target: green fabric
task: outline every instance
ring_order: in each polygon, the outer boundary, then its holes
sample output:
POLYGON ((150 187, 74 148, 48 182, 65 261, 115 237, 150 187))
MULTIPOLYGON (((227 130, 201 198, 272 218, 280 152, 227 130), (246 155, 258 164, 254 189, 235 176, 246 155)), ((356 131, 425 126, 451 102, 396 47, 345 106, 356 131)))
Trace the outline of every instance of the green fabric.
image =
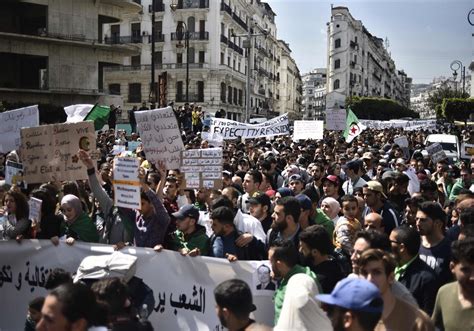
POLYGON ((349 143, 362 132, 365 128, 359 121, 357 117, 352 111, 351 109, 348 109, 347 113, 346 122, 346 128, 343 134, 344 137, 346 141, 346 143, 349 143), (352 133, 351 131, 354 127, 354 131, 352 133))
POLYGON ((315 217, 315 223, 319 225, 323 226, 328 233, 331 239, 333 236, 334 229, 335 227, 333 222, 321 209, 317 208, 316 210, 315 217))
POLYGON ((418 258, 418 254, 409 261, 405 264, 401 266, 397 266, 395 269, 395 279, 398 281, 400 277, 404 274, 406 270, 409 266, 412 263, 418 258))
POLYGON ((454 184, 452 187, 449 197, 449 200, 453 201, 456 200, 457 197, 460 191, 464 188, 464 183, 463 185, 462 179, 458 179, 454 184))
POLYGON ((198 248, 203 256, 208 255, 209 247, 209 238, 206 234, 206 231, 204 227, 200 227, 199 229, 187 236, 180 230, 176 230, 173 237, 171 244, 171 249, 176 251, 180 249, 185 248, 189 250, 194 250, 192 249, 198 248))
POLYGON ((284 300, 287 285, 290 278, 294 275, 299 273, 303 273, 309 276, 314 279, 318 287, 319 292, 321 293, 321 287, 316 275, 309 267, 305 267, 298 264, 293 267, 283 279, 274 294, 275 316, 274 323, 276 326, 280 315, 284 300))
POLYGON ((97 232, 96 227, 89 216, 85 213, 83 213, 71 224, 64 222, 62 222, 61 227, 61 232, 60 230, 61 236, 68 232, 68 230, 72 231, 78 235, 78 240, 86 242, 92 242, 96 243, 99 242, 99 236, 97 232))
POLYGON ((91 110, 86 116, 83 121, 93 121, 94 123, 95 130, 101 130, 106 123, 107 125, 110 112, 110 107, 107 106, 95 105, 91 110))
POLYGON ((459 298, 459 286, 458 282, 453 282, 445 285, 440 288, 437 295, 434 309, 432 319, 436 327, 441 330, 450 331, 457 331, 474 330, 474 306, 464 308, 461 304, 459 298))

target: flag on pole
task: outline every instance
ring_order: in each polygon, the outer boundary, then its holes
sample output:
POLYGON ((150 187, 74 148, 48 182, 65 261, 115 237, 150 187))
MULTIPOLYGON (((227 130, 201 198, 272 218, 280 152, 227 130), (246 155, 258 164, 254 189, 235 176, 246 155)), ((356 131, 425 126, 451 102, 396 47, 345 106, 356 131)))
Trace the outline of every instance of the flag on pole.
POLYGON ((362 123, 360 123, 358 119, 351 109, 348 109, 348 111, 346 119, 346 128, 344 132, 344 136, 347 143, 353 142, 351 141, 363 132, 366 128, 362 123))
POLYGON ((75 123, 89 120, 94 121, 95 131, 102 129, 105 124, 107 124, 110 111, 110 107, 96 104, 97 105, 83 104, 79 104, 75 105, 72 105, 64 108, 67 118, 66 123, 75 123))

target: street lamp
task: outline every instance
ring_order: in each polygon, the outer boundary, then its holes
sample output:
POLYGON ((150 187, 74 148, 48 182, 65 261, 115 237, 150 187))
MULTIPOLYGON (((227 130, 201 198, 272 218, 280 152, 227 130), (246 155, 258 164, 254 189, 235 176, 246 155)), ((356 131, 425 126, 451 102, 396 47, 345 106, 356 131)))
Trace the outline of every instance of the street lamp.
POLYGON ((155 81, 155 44, 156 32, 155 11, 155 7, 156 5, 155 0, 152 0, 152 21, 151 44, 151 80, 150 95, 151 109, 155 109, 155 104, 158 99, 158 96, 157 85, 155 81))
MULTIPOLYGON (((462 83, 462 93, 464 96, 465 90, 465 66, 463 66, 462 62, 458 60, 454 60, 450 65, 450 67, 453 72, 453 78, 455 82, 458 74, 457 71, 460 70, 461 77, 460 78, 460 79, 462 83)), ((455 88, 457 91, 457 84, 456 82, 455 88)))
MULTIPOLYGON (((189 31, 187 26, 185 22, 184 21, 180 21, 177 26, 176 29, 176 35, 177 39, 179 42, 176 47, 182 47, 181 41, 183 40, 183 35, 184 37, 185 42, 184 46, 186 50, 186 87, 185 102, 188 103, 189 101, 189 31)), ((174 2, 170 4, 170 7, 173 12, 179 7, 174 2)))

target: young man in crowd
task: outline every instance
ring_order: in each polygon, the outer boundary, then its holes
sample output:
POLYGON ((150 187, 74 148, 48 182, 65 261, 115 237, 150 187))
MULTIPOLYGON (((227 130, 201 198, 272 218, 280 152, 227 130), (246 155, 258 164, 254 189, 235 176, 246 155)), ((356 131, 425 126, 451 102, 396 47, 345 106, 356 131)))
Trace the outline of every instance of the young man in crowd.
POLYGON ((250 197, 257 193, 260 185, 262 181, 262 175, 259 171, 255 170, 249 170, 244 177, 243 184, 243 188, 245 192, 239 199, 238 206, 243 213, 249 214, 249 207, 247 203, 250 197))
POLYGON ((273 221, 271 228, 267 234, 267 239, 266 241, 267 247, 271 247, 274 241, 278 239, 291 240, 296 248, 299 244, 299 233, 301 232, 301 228, 298 222, 301 211, 301 206, 297 199, 293 197, 284 197, 276 201, 272 216, 273 221))
POLYGON ((363 195, 367 205, 369 207, 368 212, 373 212, 377 213, 381 215, 383 220, 383 225, 386 233, 389 234, 394 228, 398 227, 400 223, 399 218, 397 213, 389 203, 386 199, 387 197, 384 192, 382 185, 377 181, 369 181, 363 188, 363 195))
POLYGON ((343 168, 348 178, 343 184, 342 187, 346 195, 347 194, 353 194, 355 188, 362 187, 368 183, 361 177, 363 165, 363 162, 357 159, 358 160, 353 160, 345 164, 343 168))
POLYGON ((254 217, 260 221, 263 227, 264 233, 267 233, 270 228, 272 223, 271 212, 271 201, 269 197, 264 193, 259 193, 254 197, 253 197, 248 200, 250 215, 254 217))

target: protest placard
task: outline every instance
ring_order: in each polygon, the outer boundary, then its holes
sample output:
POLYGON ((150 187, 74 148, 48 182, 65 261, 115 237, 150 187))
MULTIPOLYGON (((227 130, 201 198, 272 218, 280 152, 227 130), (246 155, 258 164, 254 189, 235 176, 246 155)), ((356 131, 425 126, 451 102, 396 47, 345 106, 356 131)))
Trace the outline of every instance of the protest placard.
POLYGON ((222 147, 224 139, 222 135, 218 133, 202 132, 201 135, 201 139, 204 140, 208 141, 209 144, 216 147, 222 147))
POLYGON ((41 212, 42 200, 32 197, 30 197, 28 201, 29 209, 29 218, 30 220, 34 220, 36 222, 40 222, 41 218, 41 212))
POLYGON ((18 185, 18 184, 23 182, 23 165, 20 163, 15 162, 11 161, 6 161, 5 168, 5 183, 11 185, 15 184, 18 185))
POLYGON ((182 161, 180 169, 184 174, 186 188, 216 188, 220 189, 222 186, 222 148, 210 148, 206 149, 195 149, 187 150, 182 152, 182 161))
POLYGON ((165 162, 167 169, 175 169, 179 167, 180 161, 180 153, 184 148, 177 120, 171 107, 135 112, 135 117, 137 122, 137 126, 143 145, 144 151, 149 161, 155 163, 160 160, 165 162))
POLYGON ((114 158, 113 172, 114 176, 113 184, 114 188, 114 206, 135 209, 141 209, 140 186, 140 182, 138 177, 139 161, 137 158, 123 157, 114 158))
POLYGON ((127 150, 130 151, 135 152, 138 147, 142 144, 141 141, 128 141, 127 150))
POLYGON ((280 135, 289 134, 289 130, 288 113, 258 124, 250 124, 219 118, 211 118, 211 126, 210 133, 218 133, 222 135, 224 140, 245 138, 243 139, 251 138, 268 137, 280 135))
POLYGON ((88 178, 85 166, 79 160, 77 153, 80 148, 89 152, 95 150, 96 144, 94 125, 92 121, 76 123, 66 123, 40 126, 31 128, 25 128, 21 129, 21 157, 24 169, 24 175, 26 182, 30 184, 47 182, 53 180, 63 181, 64 180, 80 180, 88 178))
POLYGON ((399 136, 401 137, 394 138, 394 143, 398 145, 402 150, 404 154, 404 158, 408 160, 410 157, 409 145, 408 138, 405 136, 399 136))
POLYGON ((324 123, 323 121, 294 121, 294 129, 293 140, 319 139, 323 139, 324 123))
POLYGON ((435 164, 439 161, 443 160, 447 158, 445 151, 443 149, 441 144, 439 143, 435 143, 426 147, 426 150, 430 156, 431 159, 434 164, 435 164))
POLYGON ((470 159, 473 155, 474 157, 474 144, 471 144, 466 142, 462 142, 461 145, 461 158, 466 159, 470 159))
POLYGON ((344 109, 327 109, 326 112, 326 129, 332 131, 344 131, 346 128, 346 110, 344 109))
POLYGON ((24 127, 35 127, 39 125, 39 114, 38 105, 26 107, 0 113, 0 152, 5 153, 19 148, 21 143, 20 134, 20 129, 24 127))

